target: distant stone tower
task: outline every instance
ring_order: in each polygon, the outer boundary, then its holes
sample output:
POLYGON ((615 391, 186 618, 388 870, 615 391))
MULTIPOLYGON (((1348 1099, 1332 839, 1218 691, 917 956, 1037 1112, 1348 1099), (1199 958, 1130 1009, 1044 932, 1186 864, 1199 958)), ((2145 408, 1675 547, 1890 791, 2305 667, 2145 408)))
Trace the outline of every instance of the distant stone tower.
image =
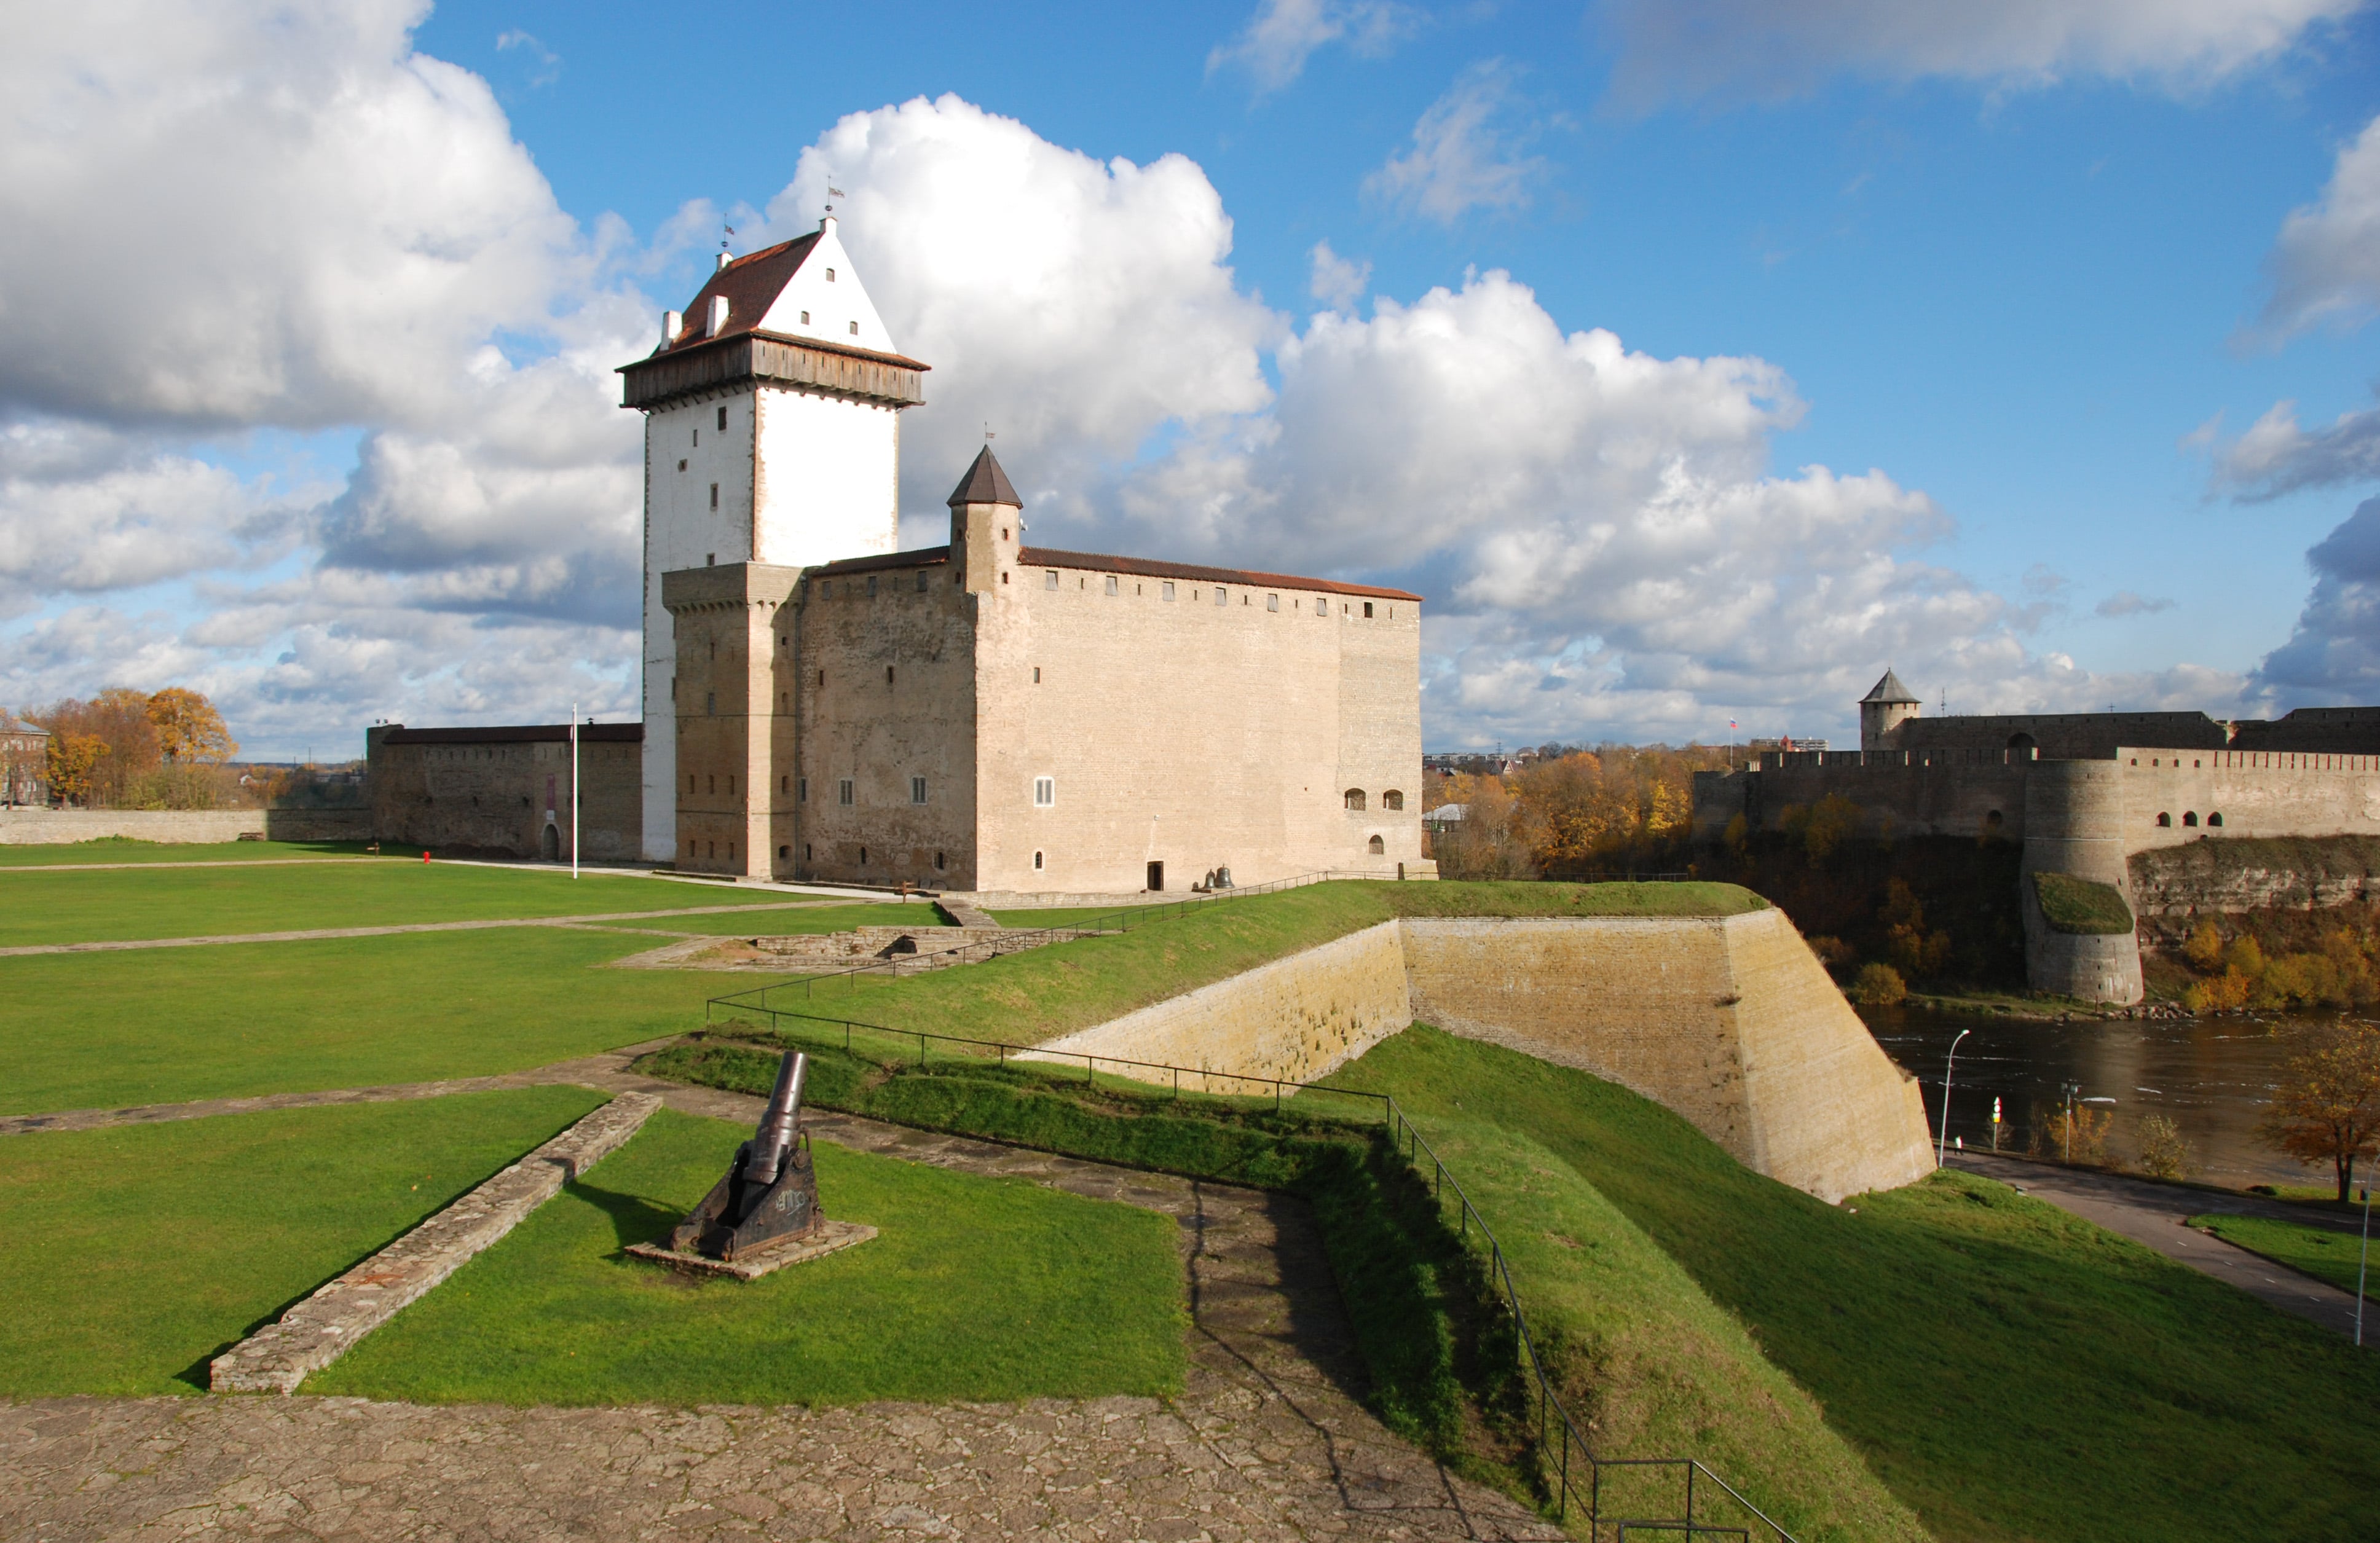
POLYGON ((899 355, 839 242, 833 217, 810 235, 734 259, 722 253, 717 270, 685 313, 665 312, 661 341, 651 356, 624 368, 624 405, 646 414, 643 631, 643 857, 661 862, 675 857, 678 778, 673 619, 661 601, 663 573, 719 564, 757 563, 793 569, 896 549, 900 412, 922 402, 922 364, 899 355))
POLYGON ((1900 724, 1919 715, 1920 704, 1889 669, 1860 703, 1861 747, 1864 753, 1888 748, 1892 732, 1900 724))

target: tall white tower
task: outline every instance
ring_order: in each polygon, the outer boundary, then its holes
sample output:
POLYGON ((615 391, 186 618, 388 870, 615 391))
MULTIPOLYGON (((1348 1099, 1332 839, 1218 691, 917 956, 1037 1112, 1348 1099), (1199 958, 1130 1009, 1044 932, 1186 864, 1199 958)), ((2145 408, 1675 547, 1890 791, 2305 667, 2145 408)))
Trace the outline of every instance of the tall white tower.
POLYGON ((922 402, 923 363, 900 356, 854 271, 830 215, 813 234, 721 264, 685 314, 665 312, 660 344, 650 356, 624 368, 624 405, 646 414, 643 624, 643 849, 648 861, 675 856, 676 748, 673 626, 661 599, 661 575, 674 570, 744 561, 795 567, 896 549, 899 412, 922 402))

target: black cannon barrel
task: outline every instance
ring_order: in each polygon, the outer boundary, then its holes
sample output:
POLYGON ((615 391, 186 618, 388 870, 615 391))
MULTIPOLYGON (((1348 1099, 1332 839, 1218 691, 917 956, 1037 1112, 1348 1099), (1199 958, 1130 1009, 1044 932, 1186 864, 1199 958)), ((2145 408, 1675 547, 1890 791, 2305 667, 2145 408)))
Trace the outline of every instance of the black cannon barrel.
POLYGON ((784 1160, 793 1148, 799 1119, 801 1095, 807 1069, 807 1057, 802 1053, 789 1051, 784 1054, 769 1103, 757 1128, 746 1171, 747 1179, 765 1184, 774 1182, 784 1160))

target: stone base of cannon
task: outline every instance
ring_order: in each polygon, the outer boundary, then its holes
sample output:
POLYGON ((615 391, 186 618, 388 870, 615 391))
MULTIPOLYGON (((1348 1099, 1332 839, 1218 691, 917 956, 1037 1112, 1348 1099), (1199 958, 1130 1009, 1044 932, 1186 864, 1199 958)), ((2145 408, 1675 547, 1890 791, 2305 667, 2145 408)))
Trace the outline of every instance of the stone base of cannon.
POLYGON ((875 1226, 823 1219, 809 1236, 788 1238, 741 1255, 733 1260, 675 1251, 662 1243, 635 1244, 625 1250, 630 1255, 690 1275, 728 1277, 750 1280, 864 1243, 879 1235, 875 1226))

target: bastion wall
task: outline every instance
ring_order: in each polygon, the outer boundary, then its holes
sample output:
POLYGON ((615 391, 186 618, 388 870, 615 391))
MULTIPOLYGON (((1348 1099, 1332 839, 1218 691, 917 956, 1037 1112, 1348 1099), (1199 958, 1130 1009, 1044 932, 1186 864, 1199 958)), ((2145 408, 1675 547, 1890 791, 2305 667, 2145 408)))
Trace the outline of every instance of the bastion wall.
POLYGON ((1416 1020, 1609 1079, 1677 1112, 1750 1168, 1826 1199, 1910 1183, 1933 1169, 1933 1151, 1917 1085, 1887 1057, 1781 910, 1722 919, 1409 919, 1386 923, 1047 1044, 1046 1051, 1098 1054, 1299 1080, 1318 1079, 1416 1020))

